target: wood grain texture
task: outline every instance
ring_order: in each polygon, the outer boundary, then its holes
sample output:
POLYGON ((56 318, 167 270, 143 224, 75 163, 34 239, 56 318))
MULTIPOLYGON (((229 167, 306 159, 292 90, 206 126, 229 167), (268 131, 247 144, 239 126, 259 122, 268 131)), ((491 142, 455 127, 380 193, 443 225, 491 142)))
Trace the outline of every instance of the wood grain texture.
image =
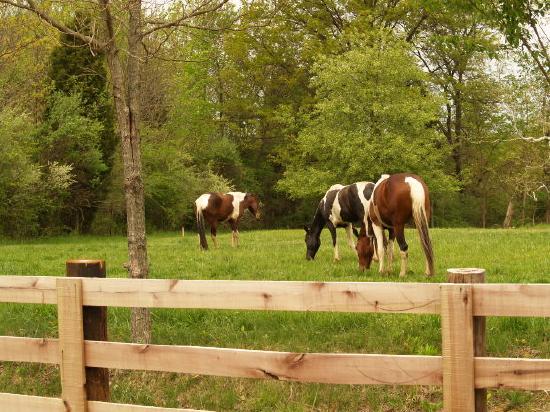
MULTIPOLYGON (((436 314, 440 313, 439 296, 439 284, 425 283, 357 282, 298 282, 276 281, 222 281, 135 279, 112 278, 104 279, 87 279, 83 278, 84 305, 101 306, 184 308, 310 311, 404 313, 427 313, 436 314)), ((474 294, 473 312, 475 316, 493 316, 550 317, 550 284, 473 284, 474 294)), ((39 303, 56 304, 55 277, 31 276, 0 276, 0 302, 39 303)))
MULTIPOLYGON (((458 269, 447 269, 447 279, 449 283, 453 283, 466 284, 464 283, 478 284, 485 283, 485 270, 478 268, 469 268, 467 269, 462 268, 458 269)), ((486 341, 485 337, 486 333, 486 318, 481 316, 474 316, 473 326, 474 342, 474 356, 479 357, 486 356, 486 341)), ((475 412, 487 412, 487 389, 483 388, 475 388, 475 412)), ((476 291, 474 288, 474 303, 476 291)))
MULTIPOLYGON (((84 295, 83 304, 91 306, 181 308, 310 311, 403 313, 439 313, 439 288, 438 284, 424 283, 348 282, 300 282, 278 281, 224 281, 133 279, 114 278, 104 279, 82 278, 84 295)), ((56 303, 55 294, 55 277, 27 277, 7 276, 0 278, 0 301, 27 303, 56 303)))
MULTIPOLYGON (((475 388, 500 388, 534 390, 550 390, 550 359, 495 358, 491 357, 475 357, 475 388)), ((48 339, 1 336, 0 341, 0 361, 12 361, 50 363, 59 363, 58 339, 48 339)), ((442 385, 442 379, 436 376, 442 376, 442 357, 418 357, 433 365, 434 382, 441 381, 438 385, 442 385)), ((104 348, 92 349, 90 351, 98 354, 92 359, 92 363, 113 366, 104 348)), ((112 343, 116 345, 131 345, 130 351, 138 351, 143 345, 112 343)), ((195 352, 176 349, 180 354, 172 354, 172 358, 195 352)), ((375 358, 379 356, 385 360, 393 355, 357 355, 375 358)), ((179 365, 173 368, 161 365, 158 369, 176 369, 180 370, 185 367, 179 365)), ((86 341, 85 345, 89 348, 95 346, 96 342, 86 341)), ((201 359, 210 359, 212 355, 204 354, 201 359)), ((284 355, 289 353, 274 352, 267 352, 284 355)), ((218 348, 202 348, 214 351, 218 348)), ((220 351, 231 351, 231 349, 220 349, 220 351)), ((158 366, 153 364, 147 367, 151 368, 158 366)), ((116 365, 120 366, 120 361, 116 361, 116 365)), ((116 353, 123 352, 119 348, 116 353)), ((398 359, 397 365, 402 360, 398 359)), ((163 349, 159 349, 162 353, 163 349)))
POLYGON ((387 384, 410 385, 442 385, 441 357, 423 356, 311 353, 298 353, 183 346, 147 345, 107 342, 86 342, 86 357, 88 365, 99 367, 160 371, 194 374, 267 379, 342 384, 387 384))
POLYGON ((210 412, 205 410, 188 409, 174 408, 169 408, 146 406, 126 404, 109 403, 105 402, 95 401, 88 401, 88 412, 210 412))
POLYGON ((45 304, 57 304, 56 277, 38 276, 0 276, 0 302, 30 303, 45 304))
MULTIPOLYGON (((83 331, 85 340, 104 341, 108 341, 107 332, 107 307, 103 306, 84 306, 83 311, 83 331)), ((86 391, 88 400, 109 402, 110 398, 109 370, 105 368, 98 368, 86 367, 86 391)), ((106 266, 104 260, 68 260, 66 263, 66 277, 102 278, 106 278, 106 266)))
POLYGON ((0 410, 7 412, 66 412, 66 409, 62 399, 58 398, 54 398, 34 396, 5 393, 0 393, 0 410))
POLYGON ((58 340, 54 339, 32 338, 22 337, 0 336, 0 361, 29 362, 33 362, 49 364, 59 364, 59 353, 58 340))
POLYGON ((464 285, 442 284, 441 289, 441 316, 442 340, 444 409, 447 412, 459 412, 474 411, 475 406, 474 383, 474 355, 473 332, 472 285, 464 285))
POLYGON ((480 284, 474 286, 474 316, 505 316, 528 317, 550 317, 550 284, 480 284))
POLYGON ((550 390, 550 359, 530 359, 508 358, 495 358, 481 357, 475 359, 475 383, 477 388, 495 388, 512 389, 535 390, 550 390))
POLYGON ((87 412, 84 346, 82 308, 82 280, 78 278, 57 278, 58 323, 59 333, 60 372, 62 391, 62 399, 67 405, 71 412, 87 412))

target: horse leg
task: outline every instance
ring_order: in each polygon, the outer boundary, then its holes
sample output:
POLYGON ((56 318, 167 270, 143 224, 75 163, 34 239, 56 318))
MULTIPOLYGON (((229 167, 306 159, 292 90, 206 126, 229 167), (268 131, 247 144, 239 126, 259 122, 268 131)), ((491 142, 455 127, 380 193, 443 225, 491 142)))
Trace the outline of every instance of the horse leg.
POLYGON ((334 257, 334 261, 339 261, 340 259, 337 242, 336 231, 336 229, 333 223, 329 220, 326 225, 329 230, 330 231, 333 243, 334 257))
POLYGON ((401 264, 400 277, 404 277, 406 275, 408 268, 408 246, 405 239, 404 232, 404 224, 398 224, 400 225, 395 225, 394 229, 396 238, 399 245, 401 258, 401 264))
POLYGON ((379 274, 386 274, 385 261, 385 248, 384 241, 385 235, 384 237, 383 227, 373 223, 372 226, 376 241, 376 249, 379 261, 379 274))
POLYGON ((388 228, 389 235, 388 238, 387 249, 386 249, 388 260, 388 270, 390 273, 393 269, 394 250, 394 246, 395 232, 393 228, 388 228))
POLYGON ((217 222, 212 222, 211 225, 211 238, 215 248, 218 248, 217 239, 216 240, 217 230, 217 222))
POLYGON ((235 220, 231 220, 229 221, 232 231, 232 237, 231 244, 232 242, 232 247, 238 247, 239 243, 239 239, 237 226, 237 222, 235 220))
POLYGON ((355 243, 353 237, 353 228, 352 224, 348 224, 345 229, 347 236, 347 242, 353 251, 355 251, 355 243))

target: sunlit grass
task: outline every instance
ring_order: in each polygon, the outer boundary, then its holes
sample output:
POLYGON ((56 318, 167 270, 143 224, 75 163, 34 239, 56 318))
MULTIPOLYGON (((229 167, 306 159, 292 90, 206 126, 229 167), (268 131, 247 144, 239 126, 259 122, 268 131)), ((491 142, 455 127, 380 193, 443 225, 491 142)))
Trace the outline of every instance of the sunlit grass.
MULTIPOLYGON (((196 234, 162 233, 149 236, 150 275, 155 278, 356 281, 399 281, 440 282, 445 280, 445 269, 452 267, 481 267, 487 269, 487 282, 546 283, 550 278, 550 226, 515 230, 435 229, 431 231, 435 250, 437 275, 430 280, 423 276, 424 262, 414 230, 406 232, 410 248, 410 272, 406 280, 398 279, 397 263, 390 277, 380 277, 375 267, 364 273, 358 272, 355 254, 345 243, 343 231, 338 234, 342 262, 332 263, 332 250, 328 231, 323 234, 322 245, 315 262, 306 262, 303 230, 274 230, 241 232, 241 248, 230 248, 230 235, 226 232, 219 235, 220 248, 200 253, 196 234)), ((438 316, 413 315, 305 313, 184 310, 153 310, 154 343, 211 346, 308 352, 358 352, 438 355, 441 350, 440 325, 438 316)), ((112 371, 112 392, 114 401, 162 406, 220 410, 265 411, 431 411, 440 409, 442 398, 439 388, 419 387, 382 387, 304 384, 154 373, 112 371)), ((77 258, 98 258, 107 260, 108 277, 125 277, 126 240, 121 237, 67 236, 58 238, 0 242, 0 275, 64 275, 65 260, 77 258)), ((487 343, 489 355, 550 358, 550 321, 542 318, 493 318, 488 320, 487 343)), ((57 324, 55 306, 0 304, 0 335, 48 337, 56 335, 57 324)), ((43 365, 0 363, 0 389, 10 392, 59 396, 60 387, 57 369, 43 365)), ((527 411, 543 410, 550 397, 542 393, 520 394, 512 392, 491 391, 490 405, 527 411)), ((129 310, 110 308, 109 313, 109 339, 117 341, 129 341, 129 310)))

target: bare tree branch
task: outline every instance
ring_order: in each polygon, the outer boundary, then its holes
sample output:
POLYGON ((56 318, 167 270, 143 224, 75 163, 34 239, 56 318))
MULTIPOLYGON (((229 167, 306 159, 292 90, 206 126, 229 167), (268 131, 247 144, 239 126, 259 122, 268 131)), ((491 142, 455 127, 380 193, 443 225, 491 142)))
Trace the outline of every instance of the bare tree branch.
POLYGON ((204 8, 212 2, 212 0, 207 0, 189 13, 183 13, 180 17, 175 20, 170 21, 166 22, 162 21, 152 21, 154 20, 145 21, 146 24, 156 25, 148 30, 147 30, 142 33, 142 38, 156 31, 173 27, 184 26, 184 22, 189 19, 211 13, 219 9, 229 2, 229 0, 222 0, 217 4, 210 8, 204 8))
POLYGON ((64 25, 42 10, 38 8, 34 1, 28 0, 24 3, 8 0, 0 0, 0 3, 6 4, 11 6, 30 11, 47 23, 61 32, 74 37, 88 44, 93 48, 97 50, 104 48, 106 44, 97 40, 96 38, 92 37, 71 29, 64 25))

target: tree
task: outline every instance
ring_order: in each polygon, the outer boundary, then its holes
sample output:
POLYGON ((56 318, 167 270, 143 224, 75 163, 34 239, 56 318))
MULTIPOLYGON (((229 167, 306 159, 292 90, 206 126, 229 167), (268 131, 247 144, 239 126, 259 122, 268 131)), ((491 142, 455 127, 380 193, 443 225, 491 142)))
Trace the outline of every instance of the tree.
POLYGON ((296 198, 322 194, 333 183, 348 183, 361 180, 377 180, 381 174, 406 170, 423 175, 435 191, 448 190, 453 184, 443 173, 442 153, 438 148, 441 138, 433 127, 438 115, 439 100, 427 90, 427 76, 417 67, 407 44, 390 36, 386 31, 367 40, 357 39, 349 52, 333 58, 324 58, 316 65, 313 84, 316 88, 318 101, 314 112, 304 118, 305 126, 299 134, 292 152, 287 153, 289 166, 279 186, 296 198))
MULTIPOLYGON (((178 28, 187 26, 224 6, 229 0, 210 1, 206 0, 185 7, 178 2, 168 11, 160 6, 156 8, 149 5, 146 16, 140 0, 129 0, 116 4, 108 0, 100 0, 96 2, 69 2, 72 11, 78 8, 85 9, 92 18, 93 33, 88 34, 72 29, 56 18, 54 11, 58 5, 52 6, 47 2, 37 2, 30 0, 0 0, 0 3, 32 13, 45 23, 87 44, 92 52, 105 51, 110 76, 117 128, 120 135, 123 164, 127 225, 129 266, 129 277, 134 278, 146 278, 149 272, 148 265, 145 224, 144 196, 139 133, 140 105, 139 98, 141 65, 142 59, 147 50, 143 47, 148 37, 162 32, 166 36, 178 28)), ((141 342, 149 342, 151 338, 150 312, 143 308, 134 308, 132 312, 132 328, 133 340, 141 342)))

